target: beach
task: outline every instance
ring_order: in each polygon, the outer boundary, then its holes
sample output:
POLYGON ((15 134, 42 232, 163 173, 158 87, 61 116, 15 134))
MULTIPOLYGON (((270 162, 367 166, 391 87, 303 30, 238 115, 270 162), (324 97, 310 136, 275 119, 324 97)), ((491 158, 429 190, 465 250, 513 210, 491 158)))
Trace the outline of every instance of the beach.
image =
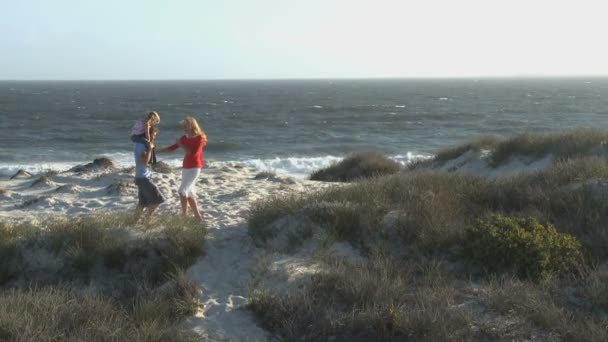
MULTIPOLYGON (((247 220, 251 203, 264 198, 302 192, 311 192, 330 186, 330 184, 285 176, 279 176, 239 164, 215 166, 211 163, 203 169, 197 185, 199 205, 208 230, 206 255, 202 257, 187 270, 187 275, 199 285, 201 290, 200 308, 196 315, 184 323, 204 338, 214 340, 259 341, 266 340, 268 333, 256 325, 253 315, 243 309, 256 276, 255 271, 258 261, 265 252, 255 247, 247 231, 247 220)), ((113 167, 92 167, 84 170, 81 165, 73 165, 86 171, 76 172, 66 170, 34 175, 20 175, 11 180, 8 176, 0 180, 0 220, 28 222, 44 221, 56 217, 74 218, 79 215, 88 215, 104 213, 120 213, 133 211, 137 203, 137 189, 133 181, 133 172, 132 168, 120 169, 113 167)), ((152 178, 166 198, 166 202, 161 205, 155 217, 179 213, 179 199, 177 192, 181 169, 169 169, 166 173, 154 172, 152 178)), ((275 287, 288 287, 289 282, 298 276, 301 262, 291 256, 273 256, 273 263, 277 265, 275 273, 283 275, 276 279, 275 287)))
MULTIPOLYGON (((590 339, 604 334, 597 312, 603 311, 604 280, 608 276, 604 243, 605 188, 608 170, 602 145, 607 133, 597 130, 574 130, 550 135, 521 135, 504 140, 485 137, 439 151, 433 158, 420 159, 406 167, 380 154, 360 153, 328 167, 323 176, 336 179, 336 174, 363 175, 365 170, 387 173, 340 181, 317 181, 261 170, 242 163, 207 162, 196 185, 204 224, 187 221, 165 221, 179 212, 177 190, 181 169, 160 164, 151 177, 167 199, 149 223, 124 220, 137 204, 137 190, 133 183, 133 167, 117 167, 107 158, 33 175, 24 170, 0 179, 0 223, 11 240, 11 224, 24 223, 20 256, 8 255, 44 283, 56 284, 52 274, 75 269, 77 276, 63 274, 76 292, 104 294, 108 298, 122 298, 129 288, 124 281, 139 271, 128 265, 155 265, 157 253, 180 262, 184 269, 166 280, 156 278, 151 300, 177 286, 177 299, 189 293, 187 310, 170 326, 176 333, 187 333, 194 340, 225 341, 256 341, 304 339, 319 340, 364 340, 381 336, 382 341, 414 336, 427 340, 483 340, 488 336, 526 340, 559 341, 562 336, 590 339), (83 267, 70 261, 84 246, 73 242, 66 230, 112 240, 104 243, 82 240, 95 248, 107 244, 83 267), (60 217, 73 225, 32 235, 30 226, 42 227, 60 217), (513 237, 482 233, 495 223, 517 232, 513 237), (194 248, 193 260, 171 256, 171 248, 194 248), (153 242, 165 226, 171 231, 166 241, 153 242), (99 226, 79 217, 106 217, 99 226), (571 293, 578 294, 565 304, 558 300, 571 293), (582 305, 590 306, 584 312, 571 311, 582 305), (62 245, 59 252, 52 252, 58 242, 62 245), (589 326, 582 336, 581 326, 589 326), (99 234, 101 228, 111 235, 99 234)), ((23 287, 29 275, 12 272, 4 286, 23 287)), ((149 303, 152 317, 163 310, 149 303)), ((183 299, 167 306, 184 307, 183 299)), ((161 333, 144 325, 142 332, 161 333)), ((129 314, 137 322, 139 309, 129 314)), ((186 336, 175 341, 190 341, 186 336)))

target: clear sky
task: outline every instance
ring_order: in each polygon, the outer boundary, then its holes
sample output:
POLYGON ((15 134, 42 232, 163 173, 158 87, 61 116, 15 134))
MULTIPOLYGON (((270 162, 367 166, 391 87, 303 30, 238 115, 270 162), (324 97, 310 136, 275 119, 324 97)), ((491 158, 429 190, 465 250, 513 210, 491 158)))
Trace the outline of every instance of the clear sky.
POLYGON ((420 77, 608 75, 608 6, 605 1, 513 0, 298 0, 0 0, 0 79, 207 79, 420 77))

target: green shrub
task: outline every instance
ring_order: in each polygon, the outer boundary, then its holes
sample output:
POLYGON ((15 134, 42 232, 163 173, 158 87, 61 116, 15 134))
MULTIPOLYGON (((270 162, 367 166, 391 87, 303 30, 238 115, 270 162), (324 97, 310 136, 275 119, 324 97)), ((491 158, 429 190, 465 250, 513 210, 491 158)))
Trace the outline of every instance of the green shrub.
POLYGON ((473 262, 482 266, 491 272, 514 271, 521 277, 536 279, 542 278, 550 273, 561 275, 577 271, 582 262, 581 243, 570 235, 560 233, 551 225, 543 225, 533 218, 522 218, 494 215, 484 220, 478 220, 476 224, 466 229, 465 253, 473 262))
POLYGON ((334 182, 347 182, 359 179, 392 174, 399 172, 400 168, 400 164, 388 158, 382 154, 377 152, 361 152, 352 155, 333 165, 327 168, 316 171, 311 175, 310 180, 334 182))

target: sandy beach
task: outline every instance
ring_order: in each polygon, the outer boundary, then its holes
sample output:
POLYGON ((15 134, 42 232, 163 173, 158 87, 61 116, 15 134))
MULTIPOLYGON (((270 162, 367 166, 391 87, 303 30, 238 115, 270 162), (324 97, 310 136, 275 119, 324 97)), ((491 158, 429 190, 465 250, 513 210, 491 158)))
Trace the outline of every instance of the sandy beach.
MULTIPOLYGON (((201 292, 199 313, 184 323, 207 340, 254 341, 267 340, 269 334, 256 325, 252 313, 241 309, 247 302, 248 293, 252 284, 257 280, 256 268, 260 260, 272 264, 272 280, 274 288, 285 288, 302 274, 306 274, 310 255, 293 256, 277 253, 273 255, 255 247, 247 231, 247 219, 252 203, 266 197, 321 189, 332 184, 277 175, 234 163, 230 164, 209 163, 203 170, 197 186, 200 206, 209 230, 207 238, 207 253, 187 270, 187 274, 200 285, 201 292)), ((41 175, 21 174, 12 179, 5 178, 0 180, 0 219, 11 221, 43 220, 50 217, 82 215, 105 212, 121 212, 133 210, 137 203, 137 189, 133 182, 133 171, 129 169, 94 167, 80 172, 68 171, 51 171, 41 175)), ((166 173, 154 172, 152 178, 167 199, 161 206, 155 216, 179 212, 177 189, 181 171, 177 169, 166 173)))

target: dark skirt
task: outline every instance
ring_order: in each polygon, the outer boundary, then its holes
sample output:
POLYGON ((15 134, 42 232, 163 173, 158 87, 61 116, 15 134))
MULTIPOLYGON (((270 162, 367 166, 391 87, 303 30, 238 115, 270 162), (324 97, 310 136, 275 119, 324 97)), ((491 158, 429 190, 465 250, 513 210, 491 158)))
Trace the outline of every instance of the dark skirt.
POLYGON ((145 207, 157 205, 161 204, 165 201, 164 197, 155 184, 154 184, 147 178, 135 178, 135 183, 138 188, 138 192, 139 206, 145 207))

